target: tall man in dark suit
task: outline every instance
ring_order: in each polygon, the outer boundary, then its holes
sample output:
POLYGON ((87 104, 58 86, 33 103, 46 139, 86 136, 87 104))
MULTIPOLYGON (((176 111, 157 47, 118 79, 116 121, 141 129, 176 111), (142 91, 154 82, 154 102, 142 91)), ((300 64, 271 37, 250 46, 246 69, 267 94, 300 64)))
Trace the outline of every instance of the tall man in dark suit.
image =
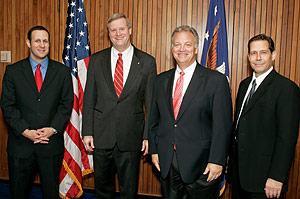
POLYGON ((299 87, 293 82, 277 73, 273 68, 272 63, 275 59, 276 53, 273 40, 264 34, 260 34, 250 39, 248 43, 248 59, 253 70, 253 75, 243 80, 240 84, 236 101, 236 109, 234 126, 235 130, 234 152, 232 156, 233 180, 233 198, 247 199, 249 198, 254 199, 277 198, 281 197, 283 192, 287 191, 288 176, 293 157, 298 135, 300 111, 300 96, 299 87))
POLYGON ((50 43, 50 36, 48 30, 41 26, 37 26, 30 29, 28 33, 28 38, 26 42, 30 50, 30 56, 12 65, 7 66, 3 81, 2 88, 1 106, 5 120, 9 127, 8 142, 7 146, 10 190, 10 197, 17 199, 27 198, 28 194, 28 189, 34 173, 37 164, 41 181, 43 194, 43 198, 56 199, 59 197, 59 174, 62 163, 64 148, 63 133, 71 113, 73 102, 73 90, 70 70, 65 66, 48 58, 50 43))
POLYGON ((112 47, 103 50, 91 56, 88 69, 87 81, 85 89, 83 109, 83 129, 84 143, 87 151, 93 151, 94 157, 95 182, 96 198, 105 198, 109 199, 114 198, 115 188, 115 173, 118 174, 119 185, 121 198, 135 198, 137 193, 138 185, 139 162, 142 150, 145 156, 148 152, 148 142, 147 137, 148 123, 143 121, 145 117, 144 110, 144 104, 147 114, 150 105, 153 83, 156 73, 156 63, 154 58, 146 53, 139 50, 130 43, 131 30, 131 24, 128 18, 122 14, 114 14, 107 20, 107 28, 109 33, 109 37, 112 43, 112 47))
POLYGON ((149 124, 149 153, 152 154, 152 160, 157 169, 161 172, 161 176, 162 192, 164 197, 170 199, 181 198, 196 199, 214 199, 218 198, 219 192, 220 176, 226 161, 231 131, 232 115, 232 106, 230 90, 226 77, 220 73, 206 68, 197 63, 196 58, 198 51, 198 44, 199 38, 195 29, 188 26, 180 26, 175 29, 172 35, 172 52, 177 64, 176 68, 170 70, 159 75, 154 84, 153 95, 151 106, 149 124))

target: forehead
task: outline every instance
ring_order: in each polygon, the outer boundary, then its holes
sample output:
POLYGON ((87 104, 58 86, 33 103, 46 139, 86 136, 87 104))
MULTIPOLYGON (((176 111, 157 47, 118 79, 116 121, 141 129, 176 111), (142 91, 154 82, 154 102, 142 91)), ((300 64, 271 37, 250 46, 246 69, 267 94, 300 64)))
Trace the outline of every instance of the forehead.
POLYGON ((269 49, 269 45, 268 41, 264 40, 257 40, 259 41, 254 41, 250 43, 250 51, 256 51, 267 50, 269 49))
POLYGON ((174 36, 173 42, 175 43, 176 42, 195 42, 195 38, 193 34, 191 32, 187 31, 181 31, 177 33, 174 36))
POLYGON ((45 38, 49 39, 49 37, 48 33, 44 30, 34 30, 31 34, 32 39, 37 38, 45 39, 45 38))
POLYGON ((120 19, 116 19, 112 21, 108 24, 110 28, 122 27, 126 26, 127 28, 126 19, 124 18, 118 18, 120 19))

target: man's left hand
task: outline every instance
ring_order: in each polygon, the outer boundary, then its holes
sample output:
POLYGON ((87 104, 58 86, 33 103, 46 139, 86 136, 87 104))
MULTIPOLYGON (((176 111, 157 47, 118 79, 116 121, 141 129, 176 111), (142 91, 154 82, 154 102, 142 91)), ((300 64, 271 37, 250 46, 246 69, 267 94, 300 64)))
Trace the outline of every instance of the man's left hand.
POLYGON ((265 191, 267 198, 279 198, 280 196, 283 184, 282 182, 277 181, 270 178, 268 178, 265 186, 265 191))
POLYGON ((205 175, 209 173, 207 180, 207 182, 210 182, 216 179, 222 174, 223 166, 211 163, 208 163, 206 168, 203 174, 205 175))
POLYGON ((144 151, 143 156, 147 155, 148 153, 148 140, 143 140, 142 147, 141 151, 144 151))
POLYGON ((50 138, 54 133, 54 132, 53 128, 49 127, 45 127, 43 128, 37 130, 37 131, 42 133, 43 135, 43 137, 50 138))

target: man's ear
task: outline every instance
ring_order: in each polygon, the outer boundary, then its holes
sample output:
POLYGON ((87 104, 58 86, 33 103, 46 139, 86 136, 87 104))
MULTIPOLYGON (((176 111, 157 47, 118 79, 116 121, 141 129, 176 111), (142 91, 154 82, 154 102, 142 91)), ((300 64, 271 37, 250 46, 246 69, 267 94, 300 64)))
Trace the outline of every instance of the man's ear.
POLYGON ((28 40, 27 38, 26 43, 29 49, 31 46, 29 39, 28 40))

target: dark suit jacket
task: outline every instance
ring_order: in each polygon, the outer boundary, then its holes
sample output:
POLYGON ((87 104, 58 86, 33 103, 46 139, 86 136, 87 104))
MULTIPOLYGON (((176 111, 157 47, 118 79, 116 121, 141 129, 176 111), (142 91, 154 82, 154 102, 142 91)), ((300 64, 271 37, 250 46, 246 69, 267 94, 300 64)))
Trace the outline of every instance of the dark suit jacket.
POLYGON ((55 61, 49 59, 48 68, 46 74, 40 93, 38 92, 30 62, 28 58, 11 65, 7 66, 2 85, 1 107, 3 112, 4 118, 9 127, 7 150, 8 154, 14 157, 21 158, 27 158, 34 152, 43 156, 51 156, 64 152, 63 133, 66 125, 69 119, 72 110, 73 102, 73 90, 70 70, 65 66, 55 61), (21 135, 25 129, 38 129, 45 127, 53 127, 59 132, 51 137, 48 144, 33 144, 33 142, 21 135))
MULTIPOLYGON (((287 191, 287 185, 289 170, 293 159, 294 151, 297 140, 299 127, 300 107, 300 94, 298 86, 288 79, 279 75, 274 69, 264 80, 258 88, 249 102, 242 112, 237 130, 238 138, 238 169, 240 178, 240 182, 243 189, 250 192, 264 192, 265 184, 268 177, 284 183, 283 191, 287 191)), ((236 101, 236 110, 234 127, 240 111, 245 94, 253 76, 247 78, 240 83, 239 89, 236 101)))
POLYGON ((174 151, 173 146, 176 142, 176 151, 179 170, 182 178, 184 182, 189 183, 193 182, 200 177, 209 162, 221 165, 225 165, 231 131, 232 115, 232 104, 230 91, 228 82, 225 76, 218 72, 208 69, 197 64, 196 68, 183 99, 178 115, 175 121, 172 102, 172 90, 174 79, 175 69, 172 69, 159 75, 156 80, 154 86, 149 125, 149 153, 154 155, 158 153, 161 171, 161 177, 165 178, 169 171, 174 151))
POLYGON ((95 148, 102 149, 112 149, 116 144, 121 151, 134 151, 141 150, 142 139, 147 139, 147 122, 145 127, 144 117, 145 118, 143 104, 147 111, 149 107, 152 93, 153 81, 156 75, 156 63, 153 57, 135 48, 134 51, 130 71, 119 99, 118 98, 113 83, 111 67, 111 48, 107 48, 91 56, 88 69, 87 81, 85 89, 83 107, 83 123, 82 132, 83 136, 93 136, 94 140, 95 148))

